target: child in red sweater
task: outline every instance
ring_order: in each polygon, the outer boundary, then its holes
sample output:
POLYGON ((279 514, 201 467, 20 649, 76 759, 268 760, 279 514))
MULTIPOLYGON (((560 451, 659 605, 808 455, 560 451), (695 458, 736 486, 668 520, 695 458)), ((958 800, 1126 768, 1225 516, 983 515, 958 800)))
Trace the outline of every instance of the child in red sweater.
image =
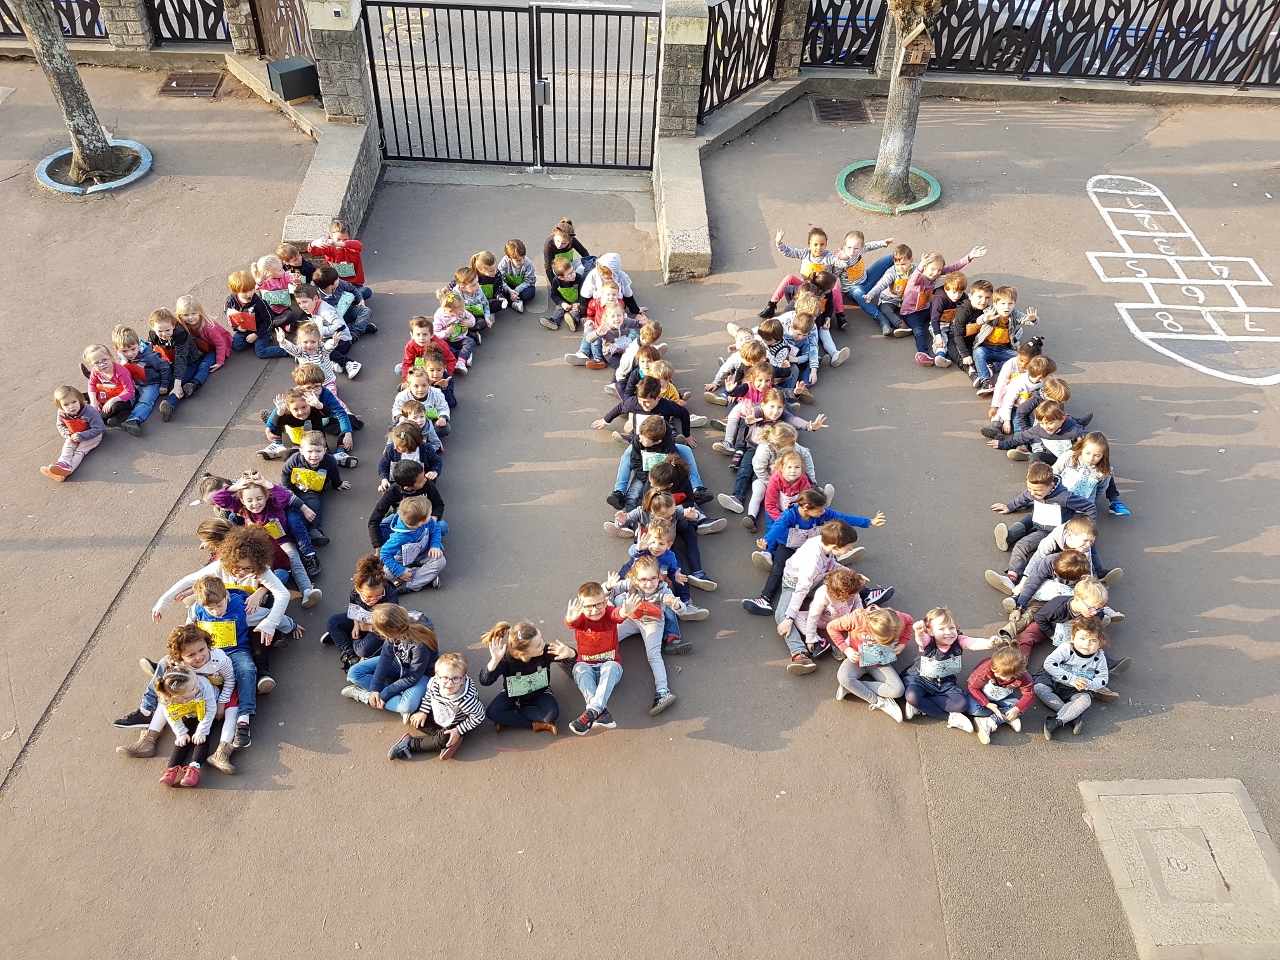
POLYGON ((640 601, 632 596, 620 607, 609 606, 604 588, 600 583, 592 581, 581 586, 576 597, 569 602, 564 625, 574 630, 578 654, 573 670, 573 677, 587 704, 582 715, 570 723, 570 729, 577 735, 584 735, 595 725, 608 729, 616 728, 616 723, 607 708, 608 699, 623 674, 619 651, 618 626, 636 612, 640 601))
POLYGON ((991 734, 1000 723, 1008 723, 1016 732, 1021 730, 1020 716, 1032 703, 1034 696, 1033 679, 1026 669, 1027 658, 1016 646, 1007 646, 999 649, 975 668, 968 680, 969 698, 969 713, 974 716, 977 737, 984 744, 989 744, 991 734))
POLYGON ((402 362, 396 366, 396 372, 401 375, 403 383, 407 378, 410 369, 426 365, 426 354, 430 349, 438 350, 443 356, 447 373, 452 377, 457 360, 456 356, 445 341, 434 334, 432 318, 422 316, 414 316, 410 322, 410 337, 405 346, 402 362))
POLYGON ((766 512, 771 522, 777 521, 785 510, 796 503, 799 493, 812 485, 805 471, 805 464, 802 455, 794 449, 781 454, 775 462, 765 492, 764 503, 766 512))
POLYGON ((313 255, 322 256, 336 271, 341 279, 345 279, 360 288, 360 298, 366 302, 372 298, 372 292, 365 284, 364 270, 362 260, 363 243, 350 237, 347 224, 342 219, 334 218, 331 222, 328 237, 318 239, 308 244, 308 252, 313 255))

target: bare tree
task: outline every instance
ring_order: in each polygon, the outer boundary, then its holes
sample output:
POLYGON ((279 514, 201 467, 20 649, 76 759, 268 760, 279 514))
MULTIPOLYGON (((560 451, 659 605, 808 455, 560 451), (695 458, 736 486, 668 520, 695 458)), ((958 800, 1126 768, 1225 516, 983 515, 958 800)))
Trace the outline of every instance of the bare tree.
POLYGON ((102 128, 77 68, 70 56, 53 4, 47 0, 8 0, 24 30, 36 59, 45 74, 61 112, 71 138, 73 153, 69 179, 78 186, 116 179, 129 173, 138 161, 136 154, 126 149, 111 146, 102 128))
MULTIPOLYGON (((892 207, 911 202, 916 199, 910 187, 909 177, 921 94, 921 78, 917 76, 900 76, 895 67, 891 77, 885 121, 874 174, 866 186, 867 199, 892 207)), ((931 29, 947 0, 887 0, 893 20, 890 36, 894 51, 893 64, 897 65, 905 36, 920 23, 924 23, 926 32, 931 29)))

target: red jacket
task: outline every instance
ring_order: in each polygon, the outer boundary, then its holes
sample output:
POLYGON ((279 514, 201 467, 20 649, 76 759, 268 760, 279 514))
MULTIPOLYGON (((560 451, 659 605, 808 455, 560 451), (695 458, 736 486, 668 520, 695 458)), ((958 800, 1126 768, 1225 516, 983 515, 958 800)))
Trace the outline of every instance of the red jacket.
MULTIPOLYGON (((407 381, 407 375, 414 366, 421 366, 419 362, 426 352, 426 347, 420 347, 411 337, 406 344, 402 364, 402 381, 407 381)), ((456 356, 445 341, 433 334, 430 344, 442 352, 445 361, 446 371, 449 376, 453 375, 457 360, 456 356)))
POLYGON ((352 239, 337 241, 327 238, 322 238, 308 244, 308 252, 314 255, 322 256, 338 271, 340 278, 345 279, 358 286, 363 286, 365 282, 362 260, 363 242, 352 239), (350 269, 339 266, 339 264, 350 264, 350 269))
POLYGON ((799 493, 812 485, 809 479, 803 472, 794 482, 789 483, 784 480, 781 471, 773 471, 765 490, 764 506, 771 521, 776 521, 786 509, 794 504, 799 493))
POLYGON ((1033 682, 1029 673, 1024 670, 1020 677, 1007 683, 996 679, 991 668, 991 659, 989 658, 980 663, 971 674, 968 681, 969 692, 979 703, 985 706, 991 701, 984 691, 984 687, 990 682, 1006 687, 1017 687, 1021 694, 1016 706, 1021 714, 1029 708, 1034 697, 1033 682))

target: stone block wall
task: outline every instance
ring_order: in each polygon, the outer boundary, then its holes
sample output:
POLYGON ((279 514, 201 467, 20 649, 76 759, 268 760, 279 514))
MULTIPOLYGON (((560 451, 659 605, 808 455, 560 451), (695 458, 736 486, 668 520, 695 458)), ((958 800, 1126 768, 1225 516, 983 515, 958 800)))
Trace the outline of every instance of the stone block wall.
POLYGON ((809 0, 778 0, 782 4, 781 21, 775 56, 774 79, 792 78, 798 75, 802 56, 805 31, 808 22, 809 0))
POLYGON ((156 44, 145 0, 99 0, 100 17, 113 49, 134 51, 151 49, 156 44))
POLYGON ((330 30, 316 29, 313 25, 311 32, 313 51, 327 119, 332 122, 367 123, 371 114, 372 92, 363 37, 358 30, 330 30))
POLYGON ((705 46, 663 43, 660 70, 660 107, 658 117, 658 137, 682 136, 691 137, 696 135, 697 122, 705 46))
POLYGON ((249 0, 224 0, 224 12, 233 51, 236 55, 256 57, 260 52, 249 0))

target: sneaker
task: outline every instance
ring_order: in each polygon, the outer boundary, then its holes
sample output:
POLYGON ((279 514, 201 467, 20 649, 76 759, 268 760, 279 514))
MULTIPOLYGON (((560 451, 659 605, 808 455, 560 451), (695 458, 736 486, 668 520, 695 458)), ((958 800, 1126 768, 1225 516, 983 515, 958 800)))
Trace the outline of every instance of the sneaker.
POLYGON ((1071 727, 1073 735, 1079 736, 1083 726, 1083 717, 1079 717, 1072 722, 1071 727))
POLYGON ((672 634, 664 639, 661 651, 664 656, 673 656, 687 654, 692 650, 693 645, 691 641, 676 634, 672 634))
POLYGON ((1008 552, 1010 548, 1008 537, 1009 533, 1007 524, 1002 522, 997 524, 994 529, 994 535, 995 543, 998 549, 1003 552, 1008 552))
POLYGON ((572 332, 577 332, 578 324, 577 318, 570 312, 564 315, 564 321, 568 328, 572 332))
POLYGON ((142 437, 142 426, 141 422, 135 418, 130 418, 124 422, 123 427, 131 436, 138 437, 142 437))
POLYGON ((321 571, 321 567, 318 558, 314 552, 303 555, 301 559, 304 567, 309 577, 313 577, 318 576, 321 571))
POLYGON ((892 326, 887 323, 881 322, 881 336, 884 338, 892 338, 894 335, 894 330, 892 326))
POLYGON ((985 571, 984 578, 988 584, 1011 599, 1012 598, 1016 587, 1016 580, 1007 574, 1003 574, 994 570, 989 569, 985 571))
POLYGON ((469 366, 468 362, 460 358, 456 362, 454 373, 461 375, 466 375, 469 370, 469 366))
POLYGON ((865 602, 868 605, 878 604, 890 600, 894 594, 895 588, 891 586, 887 588, 880 588, 874 589, 868 592, 865 602))
POLYGON ((589 709, 569 724, 570 730, 577 735, 581 736, 586 734, 594 724, 597 718, 595 711, 589 709))
POLYGON ((475 342, 477 346, 482 345, 482 338, 481 331, 477 328, 473 328, 470 334, 469 334, 475 342))
POLYGON ((143 712, 139 708, 121 718, 113 722, 113 727, 122 729, 137 728, 148 728, 151 722, 152 716, 143 712))
POLYGON ((1102 583, 1109 586, 1119 582, 1123 575, 1123 570, 1119 567, 1108 570, 1102 577, 1099 578, 1102 583))
POLYGON ((238 750, 245 749, 252 745, 252 736, 250 724, 248 719, 238 719, 233 745, 238 750))
POLYGON ((608 521, 603 524, 605 532, 624 539, 634 539, 635 535, 635 531, 619 524, 615 521, 608 521))
POLYGON ((162 421, 166 422, 170 421, 174 410, 169 400, 165 398, 159 405, 159 410, 162 421))
POLYGON ((273 678, 269 675, 261 675, 257 681, 257 692, 260 694, 268 694, 275 690, 276 684, 273 678))
POLYGON ((725 394, 711 391, 706 391, 704 394, 704 400, 708 403, 720 406, 728 406, 728 399, 725 394))
POLYGON ((312 587, 311 589, 304 591, 301 606, 305 609, 309 609, 313 607, 323 599, 321 589, 312 587))
POLYGON ((593 359, 589 359, 585 365, 589 370, 601 370, 606 369, 608 365, 605 362, 593 359))
POLYGON ((698 428, 706 426, 708 422, 708 418, 706 416, 697 414, 690 414, 690 424, 691 428, 698 428))
POLYGON ((921 711, 908 701, 903 707, 904 713, 905 720, 911 720, 921 712, 921 711))
POLYGON ((149 678, 153 678, 159 665, 156 662, 146 657, 139 659, 139 667, 149 678))
POLYGON ((348 684, 340 690, 340 695, 357 702, 368 705, 369 700, 369 692, 355 684, 348 684))
POLYGON ((1096 701, 1104 703, 1114 703, 1119 701, 1119 694, 1105 686, 1093 692, 1091 697, 1096 701))
POLYGON ((1120 623, 1125 621, 1126 617, 1122 612, 1113 609, 1109 607, 1104 607, 1102 615, 1107 623, 1120 623))
POLYGON ((741 521, 743 527, 750 532, 754 533, 757 529, 757 522, 755 517, 750 514, 744 514, 741 521))
POLYGON ((411 742, 414 738, 414 734, 405 734, 392 746, 388 752, 388 760, 409 760, 412 756, 412 751, 411 742))
POLYGON ((199 767, 193 766, 187 766, 184 769, 181 779, 177 785, 187 788, 192 788, 197 787, 199 783, 200 771, 199 767))
POLYGON ((326 631, 320 635, 320 643, 323 645, 329 644, 333 644, 333 640, 330 632, 326 631))
POLYGON ((1087 427, 1092 421, 1095 413, 1091 412, 1084 416, 1075 418, 1078 424, 1082 427, 1087 427))
POLYGON ((676 696, 669 691, 665 691, 656 694, 652 705, 649 711, 649 716, 655 716, 659 714, 676 701, 676 696))
POLYGON ((735 472, 739 469, 742 460, 745 454, 745 450, 735 450, 730 463, 731 470, 735 472))
POLYGON ((1000 439, 1003 435, 1002 429, 994 424, 980 428, 980 434, 987 439, 1000 439))
POLYGON ((939 368, 948 368, 951 364, 951 360, 944 354, 935 354, 933 359, 934 361, 934 365, 939 368))
POLYGON ((350 454, 344 449, 340 447, 336 452, 334 456, 340 467, 347 468, 353 468, 357 466, 359 462, 359 458, 350 454))
POLYGON ((345 676, 349 669, 362 659, 358 654, 353 652, 342 654, 340 661, 342 670, 345 676))
POLYGON ((990 717, 977 717, 974 721, 975 730, 977 737, 982 744, 989 745, 991 741, 991 734, 995 731, 997 724, 994 718, 990 717))
POLYGON ((837 701, 842 701, 850 696, 849 692, 843 685, 838 683, 836 697, 835 697, 837 701))
POLYGON ((575 366, 586 366, 591 357, 580 351, 577 352, 565 354, 564 359, 567 364, 575 366))
POLYGON ((801 403, 807 405, 812 405, 816 403, 816 400, 812 394, 812 393, 806 390, 802 392, 797 392, 796 399, 801 403))
POLYGON ((184 769, 182 766, 172 766, 164 771, 162 775, 159 779, 160 783, 168 787, 174 787, 176 782, 183 773, 184 769))
POLYGON ((1016 447, 1007 451, 1006 455, 1008 459, 1015 461, 1026 461, 1030 459, 1030 452, 1023 447, 1016 447))
POLYGON ((974 727, 970 718, 964 714, 957 712, 951 712, 948 716, 947 728, 958 729, 968 733, 974 732, 974 727))
POLYGON ((433 589, 438 590, 442 589, 442 577, 438 574, 434 579, 426 585, 433 589))
POLYGON ((523 314, 525 307, 523 300, 519 298, 517 298, 510 302, 510 307, 518 313, 523 314))
POLYGON ((314 546, 327 546, 331 541, 321 528, 317 527, 312 527, 310 531, 312 541, 314 546))
POLYGON ((611 396, 615 399, 619 399, 621 395, 620 390, 620 385, 616 380, 604 383, 602 387, 604 393, 611 396))
POLYGON ((378 327, 373 323, 366 323, 361 335, 376 335, 378 331, 378 327))
POLYGON ((982 379, 977 382, 976 387, 976 392, 977 396, 988 396, 994 394, 994 386, 991 380, 987 379, 982 379))
POLYGON ((713 450, 727 456, 733 456, 736 452, 735 448, 731 445, 723 441, 717 441, 712 446, 713 450))
POLYGON ((632 440, 631 436, 618 431, 613 431, 611 434, 613 440, 623 446, 628 446, 631 444, 632 440))
POLYGON ((771 552, 758 550, 752 553, 751 558, 754 565, 765 572, 772 572, 773 558, 771 552))
POLYGON ((723 518, 718 518, 713 520, 707 520, 699 524, 696 529, 697 535, 707 535, 717 533, 723 531, 727 526, 727 519, 723 518))
POLYGON ((620 510, 624 509, 625 499, 625 491, 614 490, 606 498, 606 502, 616 510, 620 510))
POLYGON ((201 384, 196 381, 188 381, 183 384, 183 391, 184 397, 189 398, 200 388, 201 384))
POLYGON ((67 464, 60 462, 56 462, 41 468, 41 473, 47 477, 58 482, 64 481, 73 471, 67 464))
POLYGON ((827 501, 827 508, 831 509, 831 504, 834 498, 835 489, 833 484, 828 483, 824 485, 823 490, 824 495, 827 501))
POLYGON ((1132 664, 1132 659, 1129 657, 1124 657, 1113 663, 1108 659, 1109 669, 1109 675, 1118 675, 1127 672, 1132 664))
MULTIPOLYGON (((758 313, 758 317, 762 319, 768 319, 772 318, 776 315, 777 303, 773 301, 769 301, 764 309, 758 313)), ((737 324, 730 324, 727 326, 735 328, 729 331, 731 336, 736 336, 737 324)))
POLYGON ((1045 720, 1043 727, 1043 736, 1046 741, 1051 741, 1054 733, 1063 727, 1063 723, 1055 717, 1050 717, 1045 720))
POLYGON ((718 587, 718 583, 710 579, 704 571, 696 571, 688 575, 688 581, 691 585, 695 586, 704 591, 710 592, 715 591, 718 587))
POLYGON ((834 368, 839 366, 847 360, 850 354, 850 348, 846 347, 838 351, 835 355, 830 358, 830 366, 834 368))
POLYGON ((348 360, 345 367, 345 370, 349 380, 354 380, 362 367, 362 365, 359 361, 353 360, 348 360))
POLYGON ((709 611, 699 607, 691 603, 684 603, 681 608, 677 610, 677 619, 684 621, 695 621, 704 620, 709 617, 709 611))
POLYGON ((550 317, 544 316, 539 317, 539 323, 545 328, 554 331, 559 331, 561 324, 561 322, 550 317))
POLYGON ((694 488, 694 499, 696 504, 700 506, 715 499, 715 495, 710 492, 705 486, 699 486, 694 488))
POLYGON ((1002 608, 1006 614, 1013 613, 1017 606, 1017 602, 1014 596, 1007 596, 1002 601, 1002 608))
POLYGON ((824 637, 820 636, 813 646, 809 648, 809 654, 811 658, 815 659, 819 656, 832 651, 835 649, 831 641, 824 637))
POLYGON ((914 359, 917 364, 930 367, 934 366, 934 359, 927 353, 919 351, 915 353, 914 359))
POLYGON ((598 715, 594 724, 607 729, 615 729, 617 724, 608 709, 603 709, 598 715))
POLYGON ((899 723, 903 722, 904 716, 901 708, 895 700, 883 697, 879 697, 875 702, 869 705, 869 709, 874 710, 878 709, 883 711, 899 723))
POLYGON ((761 616, 772 616, 774 613, 774 609, 766 598, 760 597, 756 598, 745 599, 741 601, 742 607, 749 613, 761 616))
POLYGON ((805 675, 814 672, 817 668, 816 664, 807 654, 797 653, 792 656, 787 667, 787 672, 792 675, 805 675))
POLYGON ((903 338, 908 336, 912 336, 912 331, 904 322, 895 327, 892 334, 895 338, 903 338))
POLYGON ((745 508, 741 502, 734 496, 727 494, 720 494, 717 498, 718 503, 726 509, 739 514, 743 513, 745 508))
POLYGON ((837 557, 837 562, 843 565, 847 566, 862 558, 865 554, 865 548, 860 546, 855 546, 844 553, 837 557))
POLYGON ((287 450, 283 444, 276 442, 271 442, 264 448, 258 451, 258 455, 265 460, 271 460, 282 459, 287 450))
POLYGON ((1119 516, 1131 516, 1131 511, 1119 500, 1115 500, 1110 502, 1108 509, 1111 514, 1119 516))

